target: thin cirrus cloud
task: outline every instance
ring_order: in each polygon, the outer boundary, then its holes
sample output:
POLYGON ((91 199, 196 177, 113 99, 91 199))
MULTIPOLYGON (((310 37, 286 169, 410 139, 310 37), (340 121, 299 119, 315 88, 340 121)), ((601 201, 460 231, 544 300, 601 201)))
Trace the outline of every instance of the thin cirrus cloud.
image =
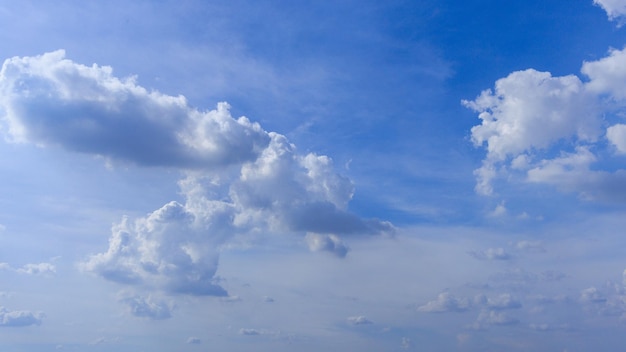
POLYGON ((548 72, 540 72, 532 69, 514 72, 496 82, 494 90, 483 91, 474 101, 462 101, 465 106, 477 112, 482 122, 471 129, 471 137, 476 146, 485 147, 487 152, 480 168, 475 170, 477 194, 494 195, 494 181, 503 178, 532 183, 553 185, 563 191, 579 193, 585 199, 624 201, 626 194, 626 188, 619 186, 626 178, 626 170, 614 167, 605 169, 596 165, 615 163, 618 157, 626 151, 625 132, 626 126, 620 116, 626 106, 626 49, 610 51, 608 56, 596 61, 584 62, 581 71, 588 79, 585 83, 575 75, 555 77, 548 72))
MULTIPOLYGON (((227 296, 216 277, 220 249, 233 237, 259 232, 306 233, 311 251, 327 251, 343 258, 349 250, 339 236, 392 234, 395 228, 386 221, 361 218, 346 210, 354 192, 352 181, 336 172, 330 157, 309 153, 302 156, 283 134, 264 131, 259 124, 242 117, 235 119, 230 115, 228 103, 219 103, 216 110, 200 111, 189 106, 183 96, 174 97, 142 88, 133 78, 121 79, 114 76, 110 67, 80 65, 66 58, 63 50, 33 57, 15 57, 5 61, 0 74, 1 107, 4 111, 3 123, 9 139, 15 142, 27 142, 46 147, 57 146, 72 151, 102 156, 114 162, 129 162, 141 166, 159 166, 179 169, 185 176, 178 183, 186 202, 172 201, 145 216, 134 220, 126 218, 112 227, 108 250, 90 256, 80 265, 82 269, 117 283, 174 294, 227 296)), ((151 306, 134 304, 135 308, 151 306)))

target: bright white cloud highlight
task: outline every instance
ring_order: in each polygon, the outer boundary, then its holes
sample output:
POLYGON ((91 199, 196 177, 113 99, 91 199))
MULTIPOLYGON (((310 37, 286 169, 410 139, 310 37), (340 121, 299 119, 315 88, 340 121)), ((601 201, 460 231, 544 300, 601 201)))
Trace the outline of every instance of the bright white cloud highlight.
POLYGON ((533 70, 517 71, 497 81, 494 90, 483 91, 474 101, 463 101, 464 105, 477 112, 482 124, 472 127, 472 140, 476 146, 485 146, 487 153, 481 167, 475 171, 476 179, 476 192, 487 196, 493 193, 493 181, 500 178, 555 185, 563 191, 579 193, 589 199, 624 199, 624 187, 608 192, 609 187, 620 183, 624 178, 624 170, 610 171, 596 170, 592 167, 599 161, 598 151, 608 142, 613 145, 617 153, 626 153, 626 125, 612 121, 619 121, 626 104, 626 50, 610 50, 608 57, 599 60, 584 63, 581 72, 590 79, 585 83, 575 76, 553 77, 550 73, 533 70))

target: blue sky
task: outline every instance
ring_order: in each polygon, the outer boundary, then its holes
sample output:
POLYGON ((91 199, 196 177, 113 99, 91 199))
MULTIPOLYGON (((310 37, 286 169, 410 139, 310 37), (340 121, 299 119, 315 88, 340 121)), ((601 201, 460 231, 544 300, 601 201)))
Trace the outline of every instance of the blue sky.
POLYGON ((0 135, 0 348, 13 351, 294 351, 491 351, 621 351, 626 320, 626 261, 623 236, 626 195, 626 53, 625 0, 522 1, 304 1, 186 1, 0 2, 0 135))

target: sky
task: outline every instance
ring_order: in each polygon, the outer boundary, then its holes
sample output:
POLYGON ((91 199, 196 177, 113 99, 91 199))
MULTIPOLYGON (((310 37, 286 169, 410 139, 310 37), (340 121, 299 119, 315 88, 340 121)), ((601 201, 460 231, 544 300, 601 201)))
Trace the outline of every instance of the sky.
POLYGON ((517 1, 469 0, 211 1, 28 1, 0 1, 0 349, 18 352, 61 351, 563 351, 621 351, 626 340, 626 216, 626 0, 517 1))

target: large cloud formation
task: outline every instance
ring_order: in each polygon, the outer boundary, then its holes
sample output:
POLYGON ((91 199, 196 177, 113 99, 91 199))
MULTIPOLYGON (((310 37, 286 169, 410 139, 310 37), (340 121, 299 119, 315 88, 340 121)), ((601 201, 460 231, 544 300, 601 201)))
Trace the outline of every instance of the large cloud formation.
POLYGON ((57 146, 68 150, 99 155, 114 161, 128 162, 142 166, 160 166, 180 169, 184 176, 179 185, 185 198, 184 203, 173 201, 141 218, 123 220, 113 227, 108 250, 91 256, 82 264, 82 268, 114 282, 173 293, 222 296, 227 295, 216 276, 220 249, 235 236, 263 232, 306 234, 312 251, 324 250, 344 257, 348 250, 339 236, 391 234, 394 229, 390 223, 374 219, 363 219, 347 211, 355 187, 349 179, 337 173, 330 158, 312 153, 301 156, 284 135, 266 131, 245 117, 233 118, 226 103, 219 103, 216 110, 203 111, 190 107, 183 96, 173 97, 138 86, 134 78, 120 79, 114 76, 110 67, 80 65, 65 58, 62 50, 33 57, 15 57, 5 61, 0 72, 0 104, 3 128, 11 141, 34 143, 41 146, 57 146))
POLYGON ((189 107, 184 96, 175 97, 148 90, 136 84, 135 78, 119 79, 112 75, 112 68, 104 66, 84 66, 64 58, 65 52, 61 50, 33 57, 15 57, 5 61, 0 74, 0 100, 3 109, 4 121, 10 136, 15 141, 26 141, 44 145, 58 145, 69 150, 96 154, 144 165, 159 165, 187 167, 212 167, 254 160, 269 142, 269 137, 258 124, 252 123, 246 118, 233 119, 229 114, 227 103, 219 104, 217 110, 204 112, 189 107))
POLYGON ((588 199, 607 199, 623 201, 626 197, 626 187, 622 186, 626 180, 626 171, 619 168, 618 157, 626 152, 626 126, 622 118, 626 103, 626 50, 610 50, 608 56, 599 60, 584 63, 581 72, 589 79, 585 82, 573 75, 558 77, 531 69, 514 72, 496 82, 494 89, 483 91, 474 101, 463 101, 464 105, 478 112, 482 124, 472 127, 471 136, 476 146, 486 146, 487 153, 481 167, 475 171, 477 179, 476 192, 487 195, 494 193, 493 180, 506 176, 510 181, 520 178, 527 182, 551 184, 565 191, 576 192, 588 199))

